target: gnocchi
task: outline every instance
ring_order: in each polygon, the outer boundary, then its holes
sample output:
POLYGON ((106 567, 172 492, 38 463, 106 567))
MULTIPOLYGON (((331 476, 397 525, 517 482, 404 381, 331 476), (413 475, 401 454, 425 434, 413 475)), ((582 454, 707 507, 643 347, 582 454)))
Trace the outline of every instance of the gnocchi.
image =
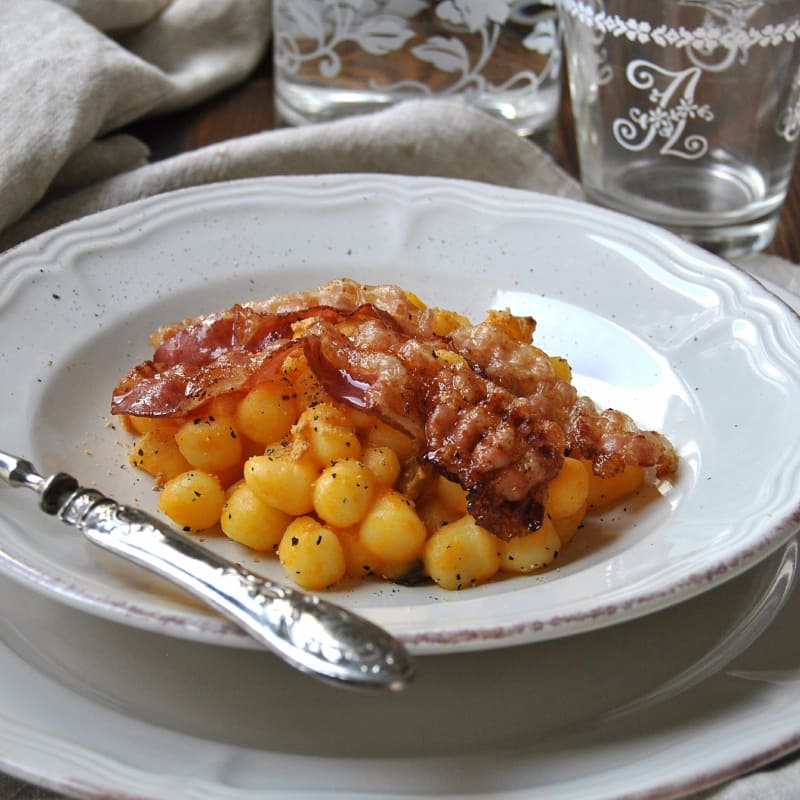
POLYGON ((451 590, 458 590, 486 582, 498 572, 501 563, 500 550, 501 541, 476 523, 470 516, 465 516, 453 523, 441 527, 427 540, 424 550, 424 564, 426 572, 440 587, 451 590))
POLYGON ((370 510, 373 501, 375 480, 372 474, 364 464, 351 458, 345 458, 334 462, 320 473, 314 482, 313 491, 313 508, 317 515, 325 522, 340 528, 345 528, 360 522, 370 510))
POLYGON ((339 539, 329 527, 322 525, 311 517, 299 517, 289 524, 281 539, 278 550, 278 556, 283 567, 301 587, 312 590, 321 590, 333 585, 344 577, 347 568, 343 549, 339 539))
MULTIPOLYGON (((186 532, 218 530, 226 537, 251 550, 275 555, 289 578, 307 590, 324 590, 345 579, 358 580, 376 575, 393 581, 422 576, 445 590, 455 591, 481 585, 501 575, 527 574, 548 568, 577 534, 587 515, 633 494, 645 483, 645 470, 638 463, 627 463, 612 474, 603 473, 589 457, 566 448, 545 485, 537 524, 505 540, 476 520, 473 491, 457 472, 432 468, 429 453, 413 433, 413 424, 394 420, 359 394, 367 383, 351 381, 352 404, 329 391, 330 381, 313 348, 287 351, 277 366, 246 385, 231 386, 187 410, 153 416, 125 414, 126 425, 134 437, 128 461, 154 478, 160 492, 158 508, 186 532)), ((426 308, 414 295, 398 295, 411 317, 425 312, 430 333, 437 338, 428 355, 459 378, 471 369, 470 339, 461 350, 446 343, 472 324, 457 312, 426 308)), ((529 347, 540 372, 569 386, 573 375, 567 359, 547 355, 530 344, 535 322, 506 312, 490 312, 485 323, 511 347, 529 347)), ((291 324, 296 342, 314 334, 316 317, 299 316, 291 324)), ((343 338, 360 336, 358 323, 348 315, 339 320, 337 331, 343 338)), ((476 447, 506 447, 504 416, 494 439, 476 439, 476 447)), ((455 412, 445 405, 443 417, 455 412)))
POLYGON ((177 524, 186 531, 201 531, 212 527, 218 522, 225 500, 224 491, 217 477, 212 474, 197 470, 188 470, 167 481, 159 497, 159 508, 177 524))

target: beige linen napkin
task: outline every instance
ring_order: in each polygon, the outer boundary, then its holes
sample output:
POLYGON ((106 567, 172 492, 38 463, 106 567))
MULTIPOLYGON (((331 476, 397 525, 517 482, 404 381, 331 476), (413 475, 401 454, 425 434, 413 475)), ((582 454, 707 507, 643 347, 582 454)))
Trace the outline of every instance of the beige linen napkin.
MULTIPOLYGON (((137 199, 188 186, 254 176, 346 172, 379 172, 461 178, 583 199, 579 185, 555 165, 546 153, 492 118, 453 101, 416 101, 377 114, 295 130, 270 131, 217 144, 151 164, 146 146, 118 130, 144 116, 190 106, 241 80, 260 62, 269 41, 269 0, 0 0, 0 248, 0 252, 59 224, 137 199)), ((762 771, 701 796, 715 800, 786 800, 800 796, 800 763, 792 761, 776 771, 762 771)), ((740 263, 746 270, 800 295, 800 266, 766 256, 754 256, 740 263)), ((0 796, 25 800, 53 796, 0 775, 0 796)))
POLYGON ((580 188, 543 151, 489 116, 456 102, 412 101, 380 113, 298 129, 279 129, 223 142, 132 170, 93 184, 78 192, 43 205, 0 236, 0 250, 62 222, 133 200, 173 189, 224 180, 257 176, 343 172, 377 172, 464 178, 580 198, 580 188))
POLYGON ((115 172, 144 164, 148 156, 147 147, 129 138, 119 140, 112 132, 141 117, 192 105, 243 79, 259 62, 267 47, 270 29, 270 0, 1 0, 0 11, 0 232, 17 220, 43 198, 50 187, 61 193, 115 172))

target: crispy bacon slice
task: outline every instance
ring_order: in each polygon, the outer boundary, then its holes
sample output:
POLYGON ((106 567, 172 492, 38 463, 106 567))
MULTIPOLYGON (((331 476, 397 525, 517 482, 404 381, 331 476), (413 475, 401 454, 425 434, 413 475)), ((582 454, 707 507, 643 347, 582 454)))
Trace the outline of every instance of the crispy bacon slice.
POLYGON ((368 305, 342 310, 323 305, 290 310, 279 313, 262 313, 239 304, 224 312, 199 318, 184 325, 161 328, 151 339, 157 344, 153 358, 134 368, 119 382, 112 395, 111 413, 155 417, 189 412, 215 396, 249 387, 274 375, 288 355, 301 347, 301 343, 292 338, 292 324, 307 319, 331 322, 353 317, 382 319, 389 328, 395 325, 394 320, 385 312, 368 305))
POLYGON ((540 416, 529 398, 516 396, 499 386, 478 376, 463 362, 441 368, 426 392, 426 457, 444 475, 457 481, 468 490, 468 510, 482 526, 504 539, 531 532, 541 526, 547 484, 559 472, 564 460, 565 439, 562 429, 554 422, 540 416))
POLYGON ((567 381, 557 379, 550 357, 531 343, 526 334, 533 334, 533 325, 516 325, 516 319, 508 320, 508 312, 490 312, 485 321, 475 326, 456 329, 450 337, 453 348, 466 358, 476 371, 517 395, 526 397, 536 404, 536 413, 555 422, 565 430, 567 451, 581 455, 592 462, 594 472, 602 477, 610 477, 622 471, 627 464, 655 469, 657 477, 664 478, 677 470, 677 457, 672 446, 664 436, 654 431, 642 431, 628 415, 613 409, 599 411, 591 399, 579 396, 574 386, 567 381))
POLYGON ((291 325, 294 320, 288 315, 266 317, 240 305, 236 305, 223 314, 206 317, 192 324, 177 330, 156 349, 153 358, 154 363, 170 366, 181 364, 206 365, 233 350, 256 352, 267 347, 271 342, 291 338, 291 325))
POLYGON ((628 464, 654 468, 659 478, 673 473, 678 459, 668 440, 656 432, 640 430, 629 416, 614 410, 599 411, 589 398, 579 397, 571 382, 559 378, 548 355, 531 343, 536 321, 497 310, 479 324, 458 326, 446 336, 434 334, 435 313, 395 286, 364 286, 342 278, 310 292, 300 292, 236 306, 224 312, 163 327, 152 335, 154 357, 131 370, 113 391, 112 413, 144 416, 185 415, 214 396, 248 388, 276 374, 289 354, 303 352, 318 381, 333 399, 372 414, 411 437, 418 444, 418 458, 468 491, 468 508, 479 523, 503 539, 535 531, 541 524, 548 482, 558 474, 566 453, 575 452, 592 461, 596 472, 604 477, 619 473, 628 464), (302 333, 293 334, 297 322, 302 322, 302 333))
POLYGON ((338 309, 343 313, 355 311, 361 307, 370 306, 381 311, 393 320, 393 324, 402 328, 406 333, 428 335, 430 323, 430 310, 397 285, 367 285, 345 278, 339 278, 328 282, 313 290, 290 293, 251 303, 249 307, 262 314, 283 314, 300 311, 313 306, 328 306, 338 309))
POLYGON ((395 353, 396 345, 405 339, 396 331, 390 331, 381 325, 370 324, 367 329, 373 334, 367 347, 358 347, 350 337, 345 336, 331 325, 319 325, 304 337, 305 352, 309 364, 323 388, 335 399, 379 417, 388 424, 405 433, 420 444, 424 442, 425 411, 423 402, 424 390, 424 375, 420 370, 416 372, 395 353))
POLYGON ((594 472, 602 477, 610 477, 619 473, 629 464, 654 469, 657 478, 665 478, 675 472, 678 466, 677 455, 668 440, 658 432, 641 430, 629 416, 615 409, 598 411, 590 399, 582 396, 570 410, 570 418, 566 430, 568 447, 592 462, 594 472))
POLYGON ((301 346, 293 340, 279 340, 254 353, 238 350, 223 351, 210 362, 199 364, 189 362, 172 364, 158 363, 150 359, 135 367, 122 379, 113 392, 111 406, 111 413, 147 417, 159 417, 189 413, 213 397, 242 389, 246 389, 275 375, 287 356, 301 346))
POLYGON ((376 325, 370 326, 370 338, 358 333, 346 337, 329 326, 318 326, 314 334, 305 337, 306 355, 321 385, 335 399, 373 413, 416 440, 422 457, 449 479, 459 482, 468 492, 468 509, 480 524, 504 539, 536 530, 542 522, 546 485, 558 472, 564 460, 565 438, 561 426, 539 414, 541 403, 526 397, 519 397, 474 372, 465 361, 444 359, 436 355, 436 346, 442 347, 443 340, 420 340, 396 331, 376 331, 376 325), (375 350, 375 340, 382 342, 382 350, 375 350))

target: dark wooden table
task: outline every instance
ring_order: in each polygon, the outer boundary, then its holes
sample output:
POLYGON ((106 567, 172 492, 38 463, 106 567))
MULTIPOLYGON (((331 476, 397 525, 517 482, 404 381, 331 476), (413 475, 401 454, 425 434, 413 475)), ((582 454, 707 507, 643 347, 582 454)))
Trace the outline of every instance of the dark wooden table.
MULTIPOLYGON (((262 66, 244 83, 187 112, 147 121, 134 126, 131 131, 150 146, 153 159, 159 159, 231 138, 275 128, 280 124, 274 109, 271 71, 268 57, 262 66)), ((796 164, 787 199, 783 207, 775 239, 766 251, 800 264, 800 158, 796 164)), ((552 141, 552 150, 555 160, 572 175, 578 177, 578 166, 570 104, 565 88, 562 92, 561 109, 552 141)))

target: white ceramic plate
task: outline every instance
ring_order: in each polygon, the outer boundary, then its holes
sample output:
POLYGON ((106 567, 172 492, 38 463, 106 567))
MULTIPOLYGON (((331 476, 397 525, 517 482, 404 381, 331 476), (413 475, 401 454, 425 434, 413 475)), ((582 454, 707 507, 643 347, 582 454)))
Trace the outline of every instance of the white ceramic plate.
MULTIPOLYGON (((391 630, 417 652, 447 652, 542 640, 628 620, 693 596, 749 568, 789 538, 799 527, 800 435, 795 416, 800 405, 800 324, 796 315, 756 282, 722 262, 650 226, 594 207, 540 195, 455 181, 377 175, 263 179, 205 187, 158 197, 69 224, 16 249, 0 260, 0 335, 5 343, 0 359, 0 415, 4 421, 1 448, 32 458, 42 471, 65 471, 123 501, 155 509, 150 480, 125 466, 124 434, 108 416, 109 392, 126 369, 149 355, 147 333, 162 323, 345 275, 367 282, 397 282, 434 304, 452 307, 476 318, 493 305, 538 318, 537 343, 570 359, 581 387, 601 403, 629 411, 641 425, 665 431, 679 450, 681 469, 674 484, 644 495, 587 526, 554 570, 456 593, 367 582, 332 592, 332 597, 391 630)), ((38 511, 30 492, 8 490, 0 503, 0 565, 11 574, 69 603, 129 624, 205 641, 248 646, 239 631, 140 571, 102 553, 38 511)), ((221 540, 206 543, 255 570, 280 576, 280 566, 221 540)))
POLYGON ((0 769, 80 798, 135 797, 144 800, 401 800, 442 797, 482 800, 595 800, 672 797, 727 779, 790 750, 800 742, 800 640, 795 634, 800 607, 796 584, 797 544, 794 540, 745 574, 697 598, 645 618, 581 635, 514 648, 420 658, 418 679, 402 694, 341 691, 297 673, 267 653, 216 647, 121 626, 60 604, 0 576, 0 708, 0 769))

